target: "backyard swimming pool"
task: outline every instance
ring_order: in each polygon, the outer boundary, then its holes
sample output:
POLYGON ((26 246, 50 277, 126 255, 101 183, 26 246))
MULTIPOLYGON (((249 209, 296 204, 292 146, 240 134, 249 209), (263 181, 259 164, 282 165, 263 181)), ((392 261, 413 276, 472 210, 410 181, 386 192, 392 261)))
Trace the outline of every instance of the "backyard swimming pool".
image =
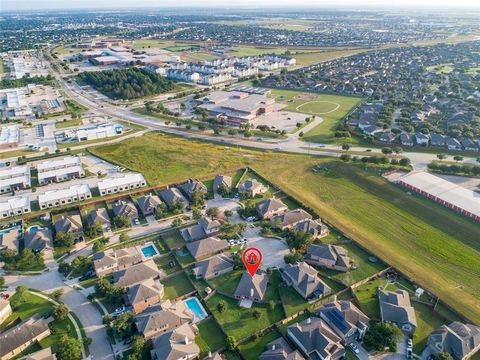
POLYGON ((158 251, 153 243, 148 243, 143 246, 140 249, 142 253, 145 258, 149 258, 154 257, 159 255, 159 253, 158 251))
POLYGON ((22 231, 22 227, 21 225, 17 225, 9 228, 7 228, 0 230, 0 235, 2 235, 8 233, 16 228, 19 233, 23 232, 22 231))
POLYGON ((184 301, 186 307, 192 311, 195 317, 194 319, 194 323, 202 320, 206 318, 208 315, 207 313, 198 299, 199 298, 193 297, 191 297, 185 300, 184 301))

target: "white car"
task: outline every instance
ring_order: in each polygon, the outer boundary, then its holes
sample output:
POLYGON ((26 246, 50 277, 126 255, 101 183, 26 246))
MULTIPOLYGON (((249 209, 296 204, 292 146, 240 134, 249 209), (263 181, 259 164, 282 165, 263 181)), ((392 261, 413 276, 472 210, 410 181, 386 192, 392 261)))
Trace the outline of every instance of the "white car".
POLYGON ((355 354, 359 354, 360 352, 360 351, 356 345, 352 343, 351 345, 350 343, 350 347, 355 354))

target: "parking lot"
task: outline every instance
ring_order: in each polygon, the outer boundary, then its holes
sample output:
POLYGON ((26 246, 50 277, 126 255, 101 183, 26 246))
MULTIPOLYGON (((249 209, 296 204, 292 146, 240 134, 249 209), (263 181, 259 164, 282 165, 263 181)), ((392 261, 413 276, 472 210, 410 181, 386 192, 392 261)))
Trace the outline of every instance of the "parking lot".
POLYGON ((266 125, 273 129, 284 130, 288 133, 296 129, 296 123, 304 123, 305 118, 309 116, 305 114, 283 111, 276 111, 271 113, 259 116, 254 120, 253 124, 255 127, 259 125, 266 125))

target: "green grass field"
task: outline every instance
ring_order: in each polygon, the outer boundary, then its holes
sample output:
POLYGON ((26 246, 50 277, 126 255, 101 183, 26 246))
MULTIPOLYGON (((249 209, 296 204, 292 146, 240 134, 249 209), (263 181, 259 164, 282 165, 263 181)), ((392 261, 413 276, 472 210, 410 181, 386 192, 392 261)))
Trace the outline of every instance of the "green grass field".
POLYGON ((195 339, 196 344, 200 347, 200 358, 204 359, 203 358, 207 356, 210 351, 212 353, 225 346, 225 337, 215 319, 209 318, 197 324, 199 331, 199 335, 195 339))
POLYGON ((70 120, 64 121, 59 121, 55 123, 55 127, 58 129, 62 129, 70 127, 79 126, 83 124, 82 120, 80 119, 74 119, 70 120))
POLYGON ((276 97, 277 102, 284 102, 287 106, 284 110, 304 113, 320 117, 324 120, 318 125, 306 133, 302 138, 306 141, 321 143, 334 143, 338 141, 334 136, 335 131, 337 126, 349 111, 359 103, 361 99, 356 97, 311 93, 299 92, 301 91, 282 90, 272 89, 272 95, 276 97))
POLYGON ((91 151, 111 161, 143 173, 151 185, 165 184, 203 175, 219 173, 227 169, 250 166, 276 184, 285 192, 314 209, 324 218, 382 259, 400 270, 423 287, 429 290, 475 322, 480 322, 480 281, 480 244, 476 239, 480 239, 480 226, 476 223, 426 199, 409 195, 403 188, 397 187, 378 176, 376 172, 354 165, 312 156, 282 154, 279 162, 279 153, 233 148, 154 134, 147 134, 140 138, 126 140, 121 144, 98 146, 91 151), (313 173, 310 169, 312 165, 320 162, 332 169, 327 173, 313 173))
POLYGON ((187 275, 183 272, 173 276, 165 280, 162 280, 162 284, 164 285, 164 299, 175 299, 185 295, 193 291, 194 289, 187 277, 187 275))

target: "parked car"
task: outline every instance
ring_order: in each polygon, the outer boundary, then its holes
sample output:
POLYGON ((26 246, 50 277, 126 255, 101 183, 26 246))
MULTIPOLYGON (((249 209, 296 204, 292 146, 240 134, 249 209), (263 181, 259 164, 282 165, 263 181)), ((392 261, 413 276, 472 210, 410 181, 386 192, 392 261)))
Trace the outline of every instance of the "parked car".
POLYGON ((128 345, 132 344, 134 339, 133 338, 132 336, 131 338, 129 338, 125 339, 123 343, 124 345, 128 345))
POLYGON ((133 221, 134 225, 140 225, 140 223, 138 219, 134 219, 133 221))
POLYGON ((352 343, 351 345, 350 343, 350 347, 355 354, 359 354, 360 352, 360 351, 356 345, 352 343))

